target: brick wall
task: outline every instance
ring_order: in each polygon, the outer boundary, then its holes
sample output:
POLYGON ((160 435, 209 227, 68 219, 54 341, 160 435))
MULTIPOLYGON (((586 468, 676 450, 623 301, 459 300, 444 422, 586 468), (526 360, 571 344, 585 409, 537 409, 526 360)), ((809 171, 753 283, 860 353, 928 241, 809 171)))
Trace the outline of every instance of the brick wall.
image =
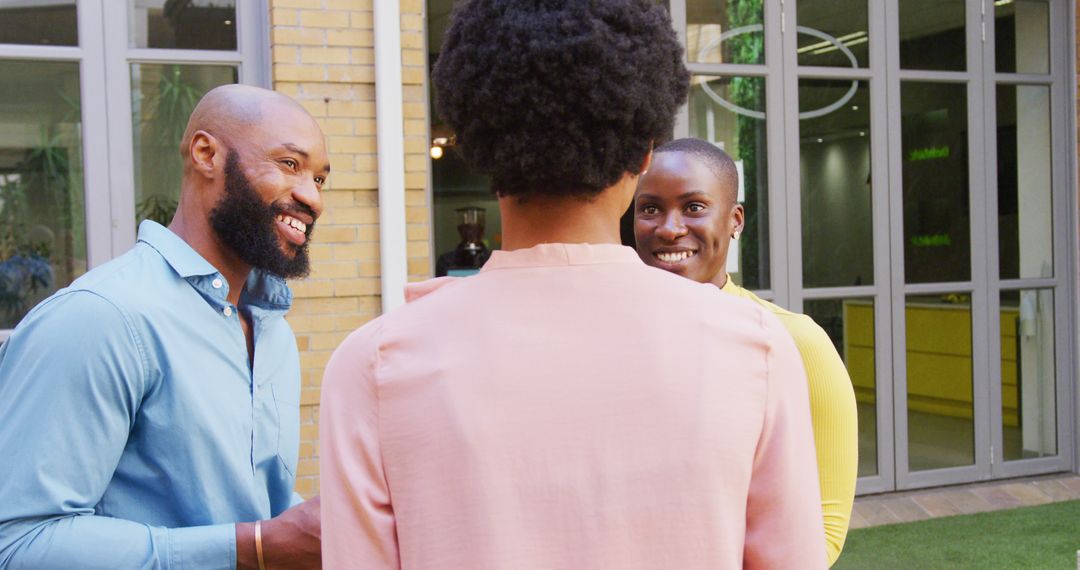
MULTIPOLYGON (((372 0, 270 0, 273 89, 296 98, 318 119, 327 137, 332 169, 328 189, 324 191, 325 212, 319 220, 311 248, 313 268, 309 279, 291 283, 296 302, 288 318, 295 332, 301 356, 302 382, 300 459, 297 476, 297 490, 307 498, 318 492, 318 405, 323 369, 334 348, 353 330, 380 313, 380 279, 375 84, 372 0)), ((432 273, 430 260, 431 210, 428 200, 427 116, 423 0, 401 0, 402 92, 404 110, 408 270, 410 280, 427 279, 432 273)))

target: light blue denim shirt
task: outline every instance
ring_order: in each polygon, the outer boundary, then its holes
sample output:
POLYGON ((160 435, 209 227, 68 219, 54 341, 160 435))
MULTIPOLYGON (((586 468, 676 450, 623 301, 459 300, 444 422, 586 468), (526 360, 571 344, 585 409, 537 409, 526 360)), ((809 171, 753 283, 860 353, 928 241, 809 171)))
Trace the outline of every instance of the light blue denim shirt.
POLYGON ((142 222, 135 249, 86 274, 33 309, 0 348, 0 568, 236 568, 235 523, 270 518, 301 500, 293 491, 299 436, 299 359, 294 337, 283 317, 292 300, 284 280, 253 270, 242 295, 239 310, 250 313, 255 337, 254 367, 250 366, 237 308, 227 303, 228 284, 217 270, 170 230, 152 222, 142 222))

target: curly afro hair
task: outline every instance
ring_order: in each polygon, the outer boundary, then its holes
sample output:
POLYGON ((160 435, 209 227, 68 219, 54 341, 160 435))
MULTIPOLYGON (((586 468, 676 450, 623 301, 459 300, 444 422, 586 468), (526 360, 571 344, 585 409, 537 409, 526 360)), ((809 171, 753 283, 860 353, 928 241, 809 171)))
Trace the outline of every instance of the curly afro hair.
POLYGON ((549 195, 591 198, 618 181, 627 172, 636 173, 652 146, 670 138, 676 109, 687 99, 689 75, 683 63, 683 52, 664 8, 648 0, 470 0, 456 7, 433 73, 440 116, 453 128, 464 159, 474 171, 492 176, 492 190, 499 196, 549 195))

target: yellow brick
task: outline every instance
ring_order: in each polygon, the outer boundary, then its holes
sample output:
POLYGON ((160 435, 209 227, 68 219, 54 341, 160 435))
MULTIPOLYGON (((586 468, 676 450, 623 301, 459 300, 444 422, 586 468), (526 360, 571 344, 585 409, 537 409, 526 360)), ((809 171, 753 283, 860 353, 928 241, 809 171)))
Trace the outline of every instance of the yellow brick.
POLYGON ((298 56, 298 48, 291 46, 274 46, 273 51, 273 63, 296 63, 298 56))
POLYGON ((405 195, 405 204, 408 206, 421 206, 426 205, 427 199, 426 190, 406 190, 405 195))
POLYGON ((330 101, 328 112, 331 117, 375 117, 375 101, 355 100, 353 101, 330 101))
POLYGON ((378 260, 371 260, 367 261, 361 261, 359 264, 361 277, 379 277, 381 274, 381 268, 378 260))
POLYGON ((431 235, 430 226, 423 224, 409 224, 407 227, 407 238, 409 241, 422 240, 431 240, 431 235))
POLYGON ((324 68, 320 66, 308 66, 292 64, 274 64, 273 69, 273 76, 276 81, 322 81, 326 74, 324 68))
POLYGON ((303 47, 301 50, 301 60, 304 63, 319 64, 348 64, 350 60, 349 48, 343 47, 303 47))
MULTIPOLYGON (((330 154, 329 158, 332 169, 332 172, 348 172, 352 170, 352 165, 354 158, 354 154, 330 154)), ((328 132, 325 126, 323 128, 324 133, 328 132)))
MULTIPOLYGON (((314 405, 319 403, 321 390, 316 387, 314 388, 306 388, 301 391, 301 405, 314 405)), ((312 457, 312 454, 305 455, 301 452, 300 457, 312 457)), ((314 445, 311 443, 306 443, 305 445, 314 445)))
POLYGON ((376 135, 377 125, 376 119, 370 118, 357 119, 354 129, 357 135, 369 135, 373 137, 376 135))
POLYGON ((327 34, 322 29, 304 28, 273 28, 271 43, 274 45, 286 44, 291 45, 324 45, 328 40, 327 34))
POLYGON ((366 10, 370 11, 372 8, 372 0, 325 0, 325 8, 336 10, 366 10))
MULTIPOLYGON (((405 157, 405 170, 408 172, 420 172, 425 174, 425 179, 428 165, 428 157, 423 155, 418 156, 416 155, 409 155, 405 157)), ((410 186, 414 188, 419 186, 410 186)))
POLYGON ((294 490, 306 500, 312 497, 316 494, 314 478, 303 477, 305 478, 297 478, 295 482, 294 490))
POLYGON ((428 138, 414 135, 405 138, 404 150, 408 153, 412 153, 419 154, 423 156, 427 156, 430 148, 428 138))
MULTIPOLYGON (((373 32, 368 30, 346 29, 332 29, 325 32, 325 44, 331 46, 370 47, 374 47, 373 32)), ((283 42, 286 43, 297 43, 295 42, 283 42)))
POLYGON ((306 28, 345 28, 349 26, 350 13, 345 11, 309 10, 303 10, 299 12, 300 18, 300 26, 306 28))
POLYGON ((348 245, 342 244, 335 246, 334 253, 334 259, 341 261, 356 261, 368 259, 375 259, 379 257, 379 246, 377 242, 371 241, 366 241, 348 245))
POLYGON ((427 102, 427 92, 426 87, 419 85, 402 85, 402 100, 408 102, 427 102))
POLYGON ((406 135, 424 135, 427 133, 428 127, 427 121, 422 119, 405 119, 404 124, 404 131, 406 135))
POLYGON ((357 206, 369 206, 378 208, 378 195, 377 191, 371 190, 359 190, 354 193, 354 201, 357 206))
POLYGON ((403 68, 402 73, 402 82, 405 84, 423 84, 427 79, 425 71, 423 68, 411 67, 403 68))
POLYGON ((402 30, 424 30, 424 24, 423 19, 420 14, 414 13, 403 13, 400 17, 402 30))
POLYGON ((374 55, 374 48, 351 48, 350 53, 350 63, 357 65, 373 65, 375 60, 374 55))
POLYGON ((332 279, 353 278, 358 276, 358 269, 355 262, 340 262, 332 261, 330 262, 321 262, 312 264, 312 276, 321 279, 332 279))
POLYGON ((332 259, 332 245, 314 242, 309 246, 309 253, 311 261, 323 261, 332 259))
POLYGON ((327 298, 303 299, 299 299, 295 301, 293 310, 301 314, 312 316, 322 314, 335 314, 345 312, 351 312, 357 310, 358 306, 355 299, 348 298, 326 297, 327 298))
POLYGON ((318 427, 316 423, 311 425, 301 425, 301 431, 300 436, 302 442, 307 441, 313 442, 318 440, 318 427))
MULTIPOLYGON (((331 153, 338 154, 351 154, 368 152, 364 143, 360 137, 352 136, 342 136, 335 135, 327 137, 328 146, 331 153)), ((331 110, 330 115, 334 116, 331 110)))
POLYGON ((304 442, 299 447, 299 457, 315 457, 316 455, 317 446, 312 442, 304 442))
POLYGON ((375 79, 375 74, 374 67, 370 65, 329 65, 327 68, 327 79, 334 82, 351 83, 374 83, 375 79))
POLYGON ((426 240, 422 241, 411 241, 407 243, 407 254, 409 259, 420 258, 427 259, 431 254, 430 242, 426 240))
MULTIPOLYGON (((290 285, 295 297, 316 297, 331 296, 333 293, 333 283, 323 280, 304 280, 300 281, 291 282, 290 285)), ((318 235, 321 236, 327 232, 320 229, 318 235)))
POLYGON ((427 115, 427 105, 420 102, 405 102, 403 105, 403 114, 405 119, 426 119, 427 115))
POLYGON ((329 226, 327 227, 318 227, 316 231, 314 239, 319 242, 326 243, 345 243, 355 241, 356 233, 355 228, 347 226, 329 226))
MULTIPOLYGON (((326 365, 331 355, 331 351, 322 351, 318 352, 312 351, 308 351, 300 354, 301 368, 325 368, 326 365)), ((303 436, 303 429, 308 426, 302 426, 302 440, 310 440, 303 436)))
POLYGON ((350 85, 331 83, 304 84, 304 91, 305 97, 321 100, 325 102, 329 99, 350 100, 353 98, 353 90, 350 85))
POLYGON ((426 276, 430 276, 432 275, 430 260, 426 258, 419 259, 411 258, 407 260, 408 271, 409 275, 426 276))
POLYGON ((294 314, 290 312, 287 319, 294 332, 299 335, 306 335, 309 333, 322 332, 335 330, 332 315, 306 315, 294 314))
POLYGON ((281 93, 289 96, 295 99, 299 99, 300 91, 298 83, 292 82, 285 82, 275 81, 274 86, 274 90, 281 93))
POLYGON ((412 31, 403 31, 401 37, 401 47, 404 49, 426 49, 426 44, 424 34, 422 30, 412 31))
POLYGON ((350 17, 350 27, 354 29, 360 29, 369 30, 374 28, 373 16, 373 12, 367 11, 352 11, 350 17))
POLYGON ((427 183, 427 176, 426 171, 422 172, 414 172, 405 172, 405 182, 406 188, 413 189, 425 188, 427 183))
POLYGON ((270 0, 271 7, 276 9, 281 8, 310 8, 313 0, 270 0))
POLYGON ((354 156, 354 166, 355 170, 362 173, 365 172, 373 172, 377 171, 378 164, 377 157, 372 154, 359 154, 354 156))
POLYGON ((372 189, 377 188, 378 179, 376 173, 343 173, 335 178, 335 185, 340 188, 359 189, 372 189))
POLYGON ((293 26, 297 25, 298 19, 297 11, 293 9, 277 8, 271 9, 271 26, 293 26))
MULTIPOLYGON (((317 350, 333 350, 337 348, 345 338, 350 331, 334 331, 336 332, 322 333, 312 335, 312 349, 317 350)), ((317 398, 311 403, 317 403, 317 398)))
POLYGON ((403 13, 411 13, 422 14, 424 9, 424 4, 423 0, 400 0, 399 5, 400 11, 403 13))
POLYGON ((351 296, 374 295, 379 294, 380 288, 380 281, 376 278, 356 278, 354 279, 339 279, 335 280, 335 294, 342 296, 351 296))
POLYGON ((430 209, 426 207, 412 206, 414 207, 406 207, 406 223, 427 223, 430 219, 430 209))
POLYGON ((298 101, 303 107, 307 109, 309 113, 315 117, 325 117, 327 114, 327 103, 322 100, 312 100, 308 99, 298 101))
POLYGON ((301 459, 298 463, 297 471, 296 475, 299 477, 302 476, 314 476, 318 474, 318 461, 311 459, 301 459))
POLYGON ((352 207, 344 207, 336 209, 331 213, 335 224, 346 225, 373 224, 378 224, 378 209, 365 206, 354 206, 352 207))
MULTIPOLYGON (((352 135, 352 121, 345 119, 319 119, 319 125, 323 127, 323 133, 327 135, 352 135)), ((350 156, 350 160, 340 165, 334 161, 334 157, 330 157, 330 166, 337 168, 342 168, 353 163, 350 156)))
POLYGON ((324 191, 322 195, 324 207, 328 211, 335 208, 342 207, 346 207, 354 205, 354 196, 353 192, 347 191, 324 191))
POLYGON ((371 314, 367 315, 349 315, 337 317, 337 322, 339 326, 340 330, 344 330, 351 331, 356 329, 370 321, 373 316, 374 315, 371 314))
POLYGON ((309 349, 310 343, 310 338, 307 336, 296 336, 296 343, 298 352, 303 352, 309 349))
MULTIPOLYGON (((379 229, 378 225, 372 224, 365 225, 357 226, 357 238, 358 242, 378 242, 379 238, 379 229)), ((361 266, 361 276, 363 269, 361 266)))

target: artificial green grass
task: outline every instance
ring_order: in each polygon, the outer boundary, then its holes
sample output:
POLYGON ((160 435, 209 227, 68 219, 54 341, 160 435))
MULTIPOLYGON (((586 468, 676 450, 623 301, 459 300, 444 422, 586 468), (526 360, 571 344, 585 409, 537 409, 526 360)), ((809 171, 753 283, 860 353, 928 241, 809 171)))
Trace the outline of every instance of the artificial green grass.
POLYGON ((1000 568, 1035 569, 1077 569, 1077 552, 1080 548, 1080 501, 1069 501, 1038 506, 859 529, 850 532, 840 557, 833 568, 838 570, 855 569, 996 569, 1000 568))

